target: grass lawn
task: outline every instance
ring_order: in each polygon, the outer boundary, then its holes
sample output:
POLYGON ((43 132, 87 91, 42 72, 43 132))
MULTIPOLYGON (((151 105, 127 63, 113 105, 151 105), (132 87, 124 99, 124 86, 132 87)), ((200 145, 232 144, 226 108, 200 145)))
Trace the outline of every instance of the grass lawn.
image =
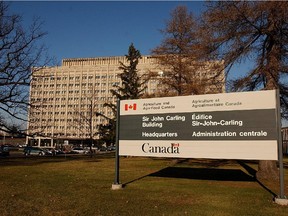
MULTIPOLYGON (((244 161, 240 162, 227 160, 177 160, 156 158, 144 158, 138 157, 120 158, 120 180, 124 185, 124 189, 113 191, 111 187, 114 180, 114 157, 110 154, 105 155, 98 155, 92 158, 86 156, 56 157, 6 158, 0 158, 1 173, 0 178, 1 195, 0 200, 0 216, 49 215, 63 215, 67 216, 74 215, 84 216, 133 215, 203 215, 226 216, 245 215, 270 216, 274 215, 281 216, 288 216, 288 206, 279 206, 273 202, 273 196, 279 193, 279 182, 257 182, 249 173, 258 167, 256 163, 244 161)), ((287 158, 285 161, 285 195, 288 195, 288 177, 287 158)))

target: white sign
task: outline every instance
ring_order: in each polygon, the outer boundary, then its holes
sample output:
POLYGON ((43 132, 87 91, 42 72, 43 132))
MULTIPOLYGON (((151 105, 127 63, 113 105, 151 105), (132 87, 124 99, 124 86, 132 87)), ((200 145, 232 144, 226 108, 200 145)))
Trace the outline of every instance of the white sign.
POLYGON ((268 91, 216 94, 172 97, 132 100, 125 100, 120 102, 119 155, 166 157, 195 158, 239 159, 277 160, 277 141, 278 137, 277 133, 276 108, 276 90, 268 91))

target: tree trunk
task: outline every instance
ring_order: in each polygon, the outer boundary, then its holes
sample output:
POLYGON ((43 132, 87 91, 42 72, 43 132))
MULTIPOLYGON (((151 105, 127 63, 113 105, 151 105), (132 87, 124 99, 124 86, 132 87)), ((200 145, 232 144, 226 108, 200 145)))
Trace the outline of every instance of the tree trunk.
MULTIPOLYGON (((268 66, 265 75, 267 81, 265 89, 268 90, 273 90, 279 88, 278 82, 279 80, 279 71, 278 69, 280 64, 281 63, 277 62, 277 58, 275 59, 276 54, 279 49, 277 49, 277 47, 274 42, 276 40, 272 38, 270 38, 270 43, 267 49, 267 53, 270 53, 267 57, 268 66)), ((275 181, 273 180, 279 180, 279 172, 277 166, 276 161, 270 161, 266 160, 264 161, 259 161, 258 170, 257 174, 256 172, 256 177, 258 180, 262 179, 275 181)))
POLYGON ((256 174, 257 181, 258 180, 270 180, 275 181, 279 180, 279 172, 277 166, 276 161, 264 160, 263 161, 259 161, 258 170, 256 174))

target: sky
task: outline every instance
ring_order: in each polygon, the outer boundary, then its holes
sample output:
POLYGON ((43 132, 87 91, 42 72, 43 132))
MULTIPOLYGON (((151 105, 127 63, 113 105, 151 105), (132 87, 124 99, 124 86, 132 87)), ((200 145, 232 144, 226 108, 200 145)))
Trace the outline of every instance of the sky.
MULTIPOLYGON (((22 15, 23 23, 24 26, 29 26, 35 17, 39 17, 43 22, 42 30, 48 33, 41 41, 47 46, 49 56, 56 60, 52 66, 61 64, 62 59, 69 58, 89 58, 98 57, 121 56, 127 54, 129 45, 133 43, 136 49, 140 50, 142 55, 149 55, 153 49, 160 45, 164 37, 160 30, 165 28, 167 23, 170 19, 172 10, 178 6, 183 5, 196 16, 205 10, 205 1, 143 1, 69 1, 9 1, 10 5, 10 11, 22 15)), ((234 66, 229 74, 228 79, 237 77, 250 69, 251 65, 246 63, 240 66, 234 66)))
MULTIPOLYGON (((196 16, 205 10, 204 1, 161 1, 9 1, 11 13, 16 13, 22 15, 23 25, 27 27, 31 24, 34 17, 39 17, 43 22, 42 30, 48 33, 41 41, 45 44, 48 49, 48 55, 56 59, 56 64, 60 66, 62 59, 68 58, 86 58, 114 56, 122 56, 127 54, 129 45, 133 43, 136 49, 140 50, 142 55, 149 55, 152 49, 159 45, 164 37, 161 33, 160 30, 165 28, 165 24, 170 18, 170 12, 179 5, 183 5, 196 16)), ((231 71, 229 76, 234 77, 249 70, 249 65, 245 64, 231 71)))
POLYGON ((203 1, 107 1, 12 1, 10 4, 10 11, 22 15, 24 25, 31 24, 33 17, 39 17, 44 23, 42 29, 48 33, 42 41, 48 48, 49 55, 56 58, 59 65, 64 58, 80 58, 91 57, 114 56, 122 56, 127 54, 129 45, 133 43, 136 49, 140 50, 142 55, 149 55, 151 50, 160 44, 163 37, 159 30, 165 28, 165 22, 170 19, 170 12, 179 5, 185 5, 193 14, 197 15, 204 9, 203 5, 203 1))

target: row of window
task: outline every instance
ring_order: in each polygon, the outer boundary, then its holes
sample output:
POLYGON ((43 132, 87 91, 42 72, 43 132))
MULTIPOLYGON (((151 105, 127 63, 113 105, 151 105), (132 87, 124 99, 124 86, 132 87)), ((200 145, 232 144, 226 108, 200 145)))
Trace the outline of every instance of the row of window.
MULTIPOLYGON (((76 101, 76 102, 81 100, 81 102, 85 101, 87 100, 88 101, 92 101, 88 98, 71 97, 67 98, 56 98, 52 97, 50 98, 31 98, 31 103, 40 102, 41 102, 41 101, 45 103, 45 102, 50 101, 50 102, 55 100, 56 101, 67 101, 65 100, 72 101, 76 101)), ((93 97, 93 101, 98 101, 96 102, 101 101, 99 102, 107 100, 110 101, 114 101, 113 98, 114 97, 93 97)), ((52 107, 53 107, 53 105, 49 106, 52 107)), ((42 107, 44 106, 43 104, 42 107)))
MULTIPOLYGON (((56 115, 66 115, 66 111, 57 111, 55 112, 51 111, 47 111, 41 112, 38 110, 34 110, 36 111, 31 110, 30 113, 31 117, 36 116, 40 116, 40 115, 44 116, 47 115, 52 116, 53 114, 56 115)), ((83 108, 90 108, 86 110, 88 111, 87 112, 83 111, 83 109, 81 109, 82 111, 80 112, 72 110, 68 110, 67 113, 69 115, 73 115, 71 114, 78 115, 90 115, 90 111, 91 107, 90 105, 84 105, 80 107, 83 108)), ((94 111, 96 110, 102 112, 103 112, 102 107, 103 109, 103 105, 99 106, 95 106, 93 109, 94 111), (97 109, 98 108, 100 109, 97 109)), ((79 106, 78 106, 74 108, 79 108, 79 106)), ((96 115, 96 113, 93 114, 96 115)))
POLYGON ((70 134, 72 133, 67 133, 66 135, 62 133, 54 133, 54 135, 51 133, 43 133, 43 135, 50 137, 57 137, 58 135, 60 136, 64 136, 73 138, 78 137, 76 138, 81 137, 89 137, 89 134, 85 134, 81 133, 77 134, 75 133, 70 134))
MULTIPOLYGON (((75 80, 80 80, 82 77, 82 80, 89 79, 93 79, 95 76, 95 79, 99 79, 112 78, 117 78, 118 76, 117 74, 113 75, 115 74, 106 75, 108 74, 101 75, 97 74, 98 75, 90 75, 74 76, 76 77, 72 76, 68 77, 69 76, 62 76, 56 77, 56 80, 68 80, 66 79, 72 80, 77 79, 75 80)), ((33 80, 37 81, 48 80, 55 80, 55 78, 52 74, 49 76, 37 76, 33 77, 33 80)), ((95 72, 90 72, 93 73, 95 72)))
MULTIPOLYGON (((67 85, 70 88, 80 88, 80 86, 83 87, 93 87, 93 83, 75 83, 70 83, 68 84, 43 84, 33 84, 32 87, 33 90, 37 89, 46 88, 54 88, 56 86, 58 88, 67 88, 67 85)), ((103 83, 96 82, 98 83, 94 83, 94 86, 99 88, 100 86, 102 87, 106 87, 108 83, 108 87, 111 87, 120 85, 120 82, 108 82, 110 83, 102 82, 103 83)))
POLYGON ((41 82, 53 81, 57 80, 59 81, 64 80, 64 81, 68 80, 71 81, 76 80, 74 81, 87 80, 91 80, 96 79, 94 80, 105 79, 117 79, 119 78, 117 74, 113 74, 111 75, 98 75, 92 76, 94 75, 74 76, 69 76, 71 77, 63 76, 55 77, 52 75, 48 77, 48 76, 43 77, 39 76, 35 76, 33 77, 33 81, 41 82))
MULTIPOLYGON (((42 119, 42 122, 46 124, 41 126, 39 119, 35 119, 35 124, 30 124, 29 127, 30 130, 37 129, 41 129, 42 131, 46 131, 53 128, 56 129, 60 129, 58 128, 64 129, 66 128, 67 130, 79 128, 79 124, 82 129, 85 129, 86 126, 88 130, 89 129, 89 125, 84 121, 82 122, 77 119, 68 119, 66 125, 67 123, 66 127, 63 123, 65 123, 65 119, 55 119, 54 123, 52 120, 53 119, 42 119), (52 125, 53 123, 53 127, 52 125), (50 125, 47 125, 48 124, 50 125)), ((106 122, 106 120, 102 118, 98 118, 97 120, 93 121, 95 125, 94 128, 97 129, 98 125, 106 122)))
POLYGON ((73 90, 65 91, 67 90, 57 91, 42 91, 44 92, 40 91, 33 91, 31 94, 32 98, 33 96, 42 95, 43 93, 43 96, 47 95, 51 95, 58 94, 56 95, 63 94, 67 94, 65 93, 72 94, 80 94, 80 92, 83 94, 93 94, 94 91, 94 94, 98 94, 100 93, 104 94, 108 91, 105 89, 100 89, 98 90, 81 90, 83 91, 77 90, 73 90))

